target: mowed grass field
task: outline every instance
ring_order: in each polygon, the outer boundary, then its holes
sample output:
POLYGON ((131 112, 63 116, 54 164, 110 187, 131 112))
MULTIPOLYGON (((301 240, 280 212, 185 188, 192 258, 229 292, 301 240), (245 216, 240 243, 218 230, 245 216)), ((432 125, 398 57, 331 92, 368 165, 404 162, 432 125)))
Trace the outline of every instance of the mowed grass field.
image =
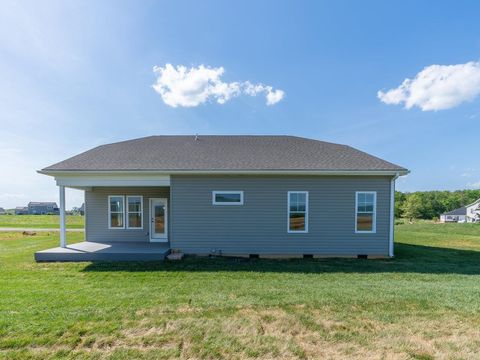
MULTIPOLYGON (((59 215, 2 215, 0 218, 0 228, 39 228, 46 229, 59 228, 59 215)), ((66 224, 67 228, 74 229, 79 229, 84 228, 84 216, 80 216, 66 215, 66 224)))
MULTIPOLYGON (((33 251, 58 245, 58 234, 43 233, 36 236, 23 236, 17 233, 0 233, 0 357, 11 359, 82 358, 105 359, 274 359, 356 358, 361 359, 478 359, 480 352, 480 224, 415 224, 396 226, 396 257, 392 260, 325 259, 293 260, 268 260, 189 258, 181 262, 125 263, 34 263, 33 251)), ((82 240, 83 234, 70 233, 69 242, 82 240)))

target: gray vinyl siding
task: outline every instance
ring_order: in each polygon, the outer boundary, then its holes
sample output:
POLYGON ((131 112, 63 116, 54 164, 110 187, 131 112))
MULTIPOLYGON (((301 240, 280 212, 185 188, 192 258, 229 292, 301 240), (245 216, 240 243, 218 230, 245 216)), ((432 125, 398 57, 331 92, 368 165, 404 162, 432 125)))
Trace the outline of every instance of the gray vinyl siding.
POLYGON ((170 240, 171 247, 188 253, 207 254, 215 250, 227 254, 298 255, 304 254, 349 256, 361 254, 383 256, 388 256, 390 217, 390 185, 391 177, 375 177, 261 176, 184 176, 176 175, 171 177, 171 217, 172 230, 170 240), (309 233, 287 233, 287 191, 309 191, 309 233), (376 234, 355 234, 355 195, 356 191, 377 191, 376 234), (244 206, 230 206, 212 205, 212 194, 213 190, 244 190, 244 206))
MULTIPOLYGON (((165 198, 169 199, 170 191, 169 187, 96 187, 89 191, 85 191, 85 204, 86 210, 85 214, 86 228, 86 241, 106 241, 104 242, 119 241, 146 242, 150 241, 149 236, 150 227, 149 202, 149 198, 165 198), (143 229, 108 229, 108 195, 143 195, 143 229)), ((170 215, 166 218, 170 221, 170 215)))

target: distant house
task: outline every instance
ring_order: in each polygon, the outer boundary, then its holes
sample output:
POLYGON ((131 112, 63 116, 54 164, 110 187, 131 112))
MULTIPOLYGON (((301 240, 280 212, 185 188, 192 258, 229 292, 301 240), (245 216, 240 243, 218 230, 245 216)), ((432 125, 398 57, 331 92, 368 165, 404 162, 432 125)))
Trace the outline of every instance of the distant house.
POLYGON ((446 223, 447 222, 466 222, 466 218, 467 208, 465 207, 460 207, 462 208, 455 209, 451 211, 444 213, 440 215, 440 222, 446 223))
POLYGON ((57 203, 53 202, 29 202, 28 205, 28 214, 36 215, 41 214, 41 215, 50 214, 54 214, 58 215, 59 213, 59 209, 57 203))
POLYGON ((444 213, 440 215, 440 221, 443 222, 480 222, 480 198, 476 201, 466 206, 444 213))
POLYGON ((20 206, 15 208, 15 215, 24 215, 28 214, 28 207, 24 207, 20 206))
POLYGON ((5 209, 1 207, 0 208, 0 215, 5 215, 6 213, 5 209))
POLYGON ((78 210, 81 216, 84 216, 85 214, 85 203, 83 203, 79 209, 78 207, 78 210))
POLYGON ((471 204, 466 206, 466 221, 469 222, 480 222, 480 199, 478 199, 478 200, 471 204))

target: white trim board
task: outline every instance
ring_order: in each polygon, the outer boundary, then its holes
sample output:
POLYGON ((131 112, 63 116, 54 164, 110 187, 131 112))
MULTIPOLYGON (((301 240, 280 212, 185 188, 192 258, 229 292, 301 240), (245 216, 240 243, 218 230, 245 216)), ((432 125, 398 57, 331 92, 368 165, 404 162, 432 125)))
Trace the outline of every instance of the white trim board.
POLYGON ((213 169, 209 170, 126 170, 122 171, 116 170, 38 170, 37 172, 41 174, 57 177, 64 176, 80 176, 103 175, 121 175, 134 176, 147 175, 166 176, 178 174, 200 175, 202 174, 206 175, 210 174, 215 175, 227 174, 250 175, 314 175, 337 176, 399 176, 408 174, 411 171, 405 170, 307 170, 283 170, 279 169, 265 170, 230 170, 213 169))
POLYGON ((302 170, 201 170, 171 171, 83 171, 44 171, 40 170, 38 173, 55 177, 57 185, 77 188, 88 191, 95 186, 109 186, 113 187, 130 186, 170 186, 170 176, 175 174, 194 175, 270 175, 293 176, 392 176, 396 177, 407 174, 408 171, 328 171, 302 170))
POLYGON ((73 187, 82 187, 105 186, 119 187, 124 186, 170 186, 170 175, 146 175, 124 174, 105 174, 101 175, 95 174, 79 174, 77 175, 67 175, 55 176, 56 183, 59 185, 73 187))

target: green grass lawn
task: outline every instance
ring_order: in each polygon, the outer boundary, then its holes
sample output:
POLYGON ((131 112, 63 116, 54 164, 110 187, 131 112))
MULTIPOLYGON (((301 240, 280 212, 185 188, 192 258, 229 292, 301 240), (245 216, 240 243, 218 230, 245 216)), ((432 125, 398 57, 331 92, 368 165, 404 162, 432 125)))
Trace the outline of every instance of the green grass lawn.
MULTIPOLYGON (((58 234, 43 234, 32 236, 10 233, 0 234, 0 357, 22 359, 27 358, 168 359, 172 358, 207 359, 283 358, 296 359, 318 358, 421 359, 445 358, 477 359, 480 352, 480 226, 471 224, 416 224, 396 226, 396 258, 391 260, 324 259, 300 260, 257 260, 189 258, 181 262, 125 263, 34 263, 33 251, 58 245, 58 234)), ((71 233, 68 241, 82 240, 83 234, 71 233)))
MULTIPOLYGON (((52 228, 59 228, 59 215, 2 215, 0 218, 0 227, 19 228, 41 228, 45 229, 52 228)), ((80 216, 66 215, 66 224, 67 228, 76 229, 84 228, 84 217, 80 216)))

